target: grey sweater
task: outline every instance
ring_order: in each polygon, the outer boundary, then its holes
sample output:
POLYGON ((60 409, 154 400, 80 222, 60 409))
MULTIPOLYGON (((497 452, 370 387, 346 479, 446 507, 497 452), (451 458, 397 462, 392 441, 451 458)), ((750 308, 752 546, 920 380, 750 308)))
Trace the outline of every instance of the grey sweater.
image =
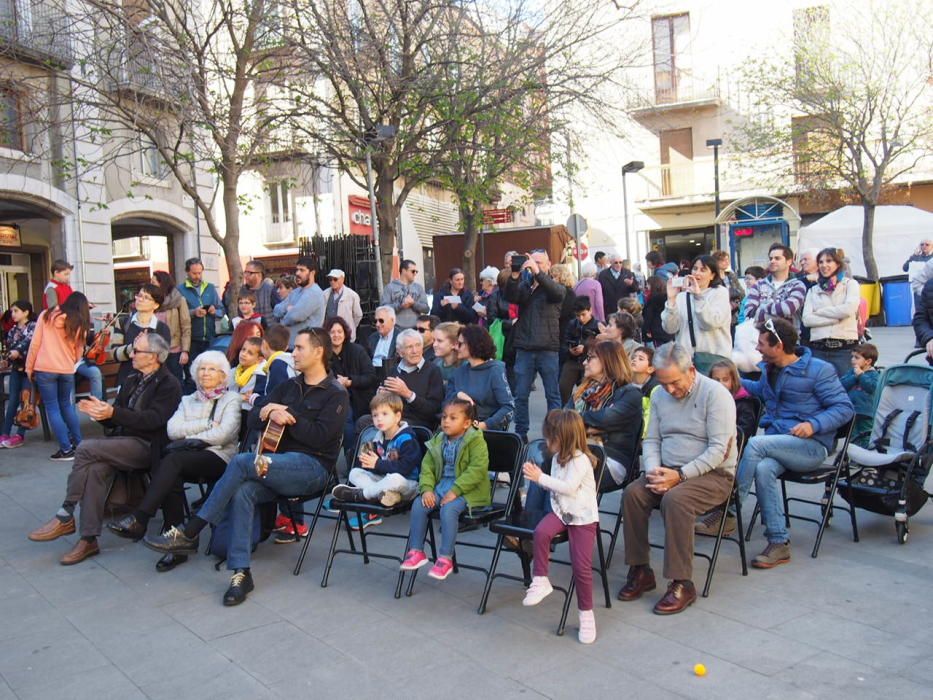
POLYGON ((645 471, 649 472, 660 466, 682 469, 687 479, 694 478, 715 469, 734 476, 736 465, 736 409, 734 400, 726 388, 718 382, 697 373, 695 383, 691 391, 684 399, 677 400, 662 388, 652 393, 648 431, 643 443, 643 463, 645 471))

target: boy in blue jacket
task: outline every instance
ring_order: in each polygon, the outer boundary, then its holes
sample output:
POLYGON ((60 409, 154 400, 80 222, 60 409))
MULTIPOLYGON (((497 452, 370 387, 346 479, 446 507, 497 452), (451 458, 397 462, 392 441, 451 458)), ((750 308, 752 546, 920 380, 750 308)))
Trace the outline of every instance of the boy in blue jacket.
POLYGON ((390 392, 378 392, 369 404, 374 426, 379 432, 374 441, 361 446, 357 459, 360 465, 349 472, 349 485, 337 485, 332 492, 333 497, 339 500, 351 502, 378 502, 387 507, 391 507, 403 501, 410 501, 417 495, 422 449, 414 433, 402 419, 403 403, 399 396, 390 392))

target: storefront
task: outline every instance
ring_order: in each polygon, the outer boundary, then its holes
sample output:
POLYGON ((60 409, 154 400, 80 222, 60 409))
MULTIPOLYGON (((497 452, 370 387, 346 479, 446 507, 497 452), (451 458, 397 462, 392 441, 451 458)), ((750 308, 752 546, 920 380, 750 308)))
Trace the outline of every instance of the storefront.
POLYGON ((676 230, 662 230, 649 232, 649 249, 661 252, 667 261, 671 261, 679 264, 683 260, 691 261, 698 256, 710 253, 715 249, 714 227, 709 226, 700 228, 676 230))
POLYGON ((733 202, 720 214, 717 223, 726 227, 731 255, 732 268, 740 273, 750 266, 760 266, 768 269, 768 249, 775 243, 790 245, 792 223, 799 228, 799 216, 793 208, 782 200, 771 197, 754 197, 733 202))

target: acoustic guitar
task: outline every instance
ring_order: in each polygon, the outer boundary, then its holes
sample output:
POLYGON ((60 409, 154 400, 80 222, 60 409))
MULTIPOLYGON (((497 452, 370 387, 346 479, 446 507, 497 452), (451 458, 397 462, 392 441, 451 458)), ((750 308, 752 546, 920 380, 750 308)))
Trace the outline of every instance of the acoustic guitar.
POLYGON ((280 444, 285 432, 286 426, 271 420, 269 420, 257 446, 257 452, 254 464, 258 478, 265 478, 271 464, 271 460, 265 454, 273 454, 277 452, 280 444))

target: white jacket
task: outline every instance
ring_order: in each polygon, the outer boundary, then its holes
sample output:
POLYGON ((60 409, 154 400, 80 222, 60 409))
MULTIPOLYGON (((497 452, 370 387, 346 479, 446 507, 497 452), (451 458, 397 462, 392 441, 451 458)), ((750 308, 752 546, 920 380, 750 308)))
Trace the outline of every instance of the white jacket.
MULTIPOLYGON (((355 342, 357 329, 363 317, 361 307, 360 296, 354 291, 345 285, 342 289, 341 295, 337 302, 337 315, 345 320, 351 329, 351 336, 350 341, 355 342)), ((333 294, 333 290, 329 288, 324 291, 324 295, 325 321, 327 317, 327 307, 333 294)))
POLYGON ((698 351, 716 354, 727 358, 731 357, 732 341, 730 329, 732 316, 728 288, 723 285, 708 288, 699 294, 694 295, 686 291, 679 293, 674 302, 667 301, 661 316, 662 326, 665 332, 675 335, 675 342, 691 352, 698 351), (688 322, 687 299, 689 295, 691 304, 696 348, 692 346, 688 322))
POLYGON ((571 460, 565 464, 560 464, 555 457, 552 463, 550 475, 542 474, 539 480, 539 485, 551 492, 551 504, 553 512, 565 523, 571 525, 585 525, 599 521, 596 486, 593 466, 589 459, 581 452, 577 451, 571 460))
POLYGON ((226 462, 230 460, 236 452, 241 419, 241 398, 238 392, 228 390, 217 399, 217 406, 212 422, 210 418, 213 401, 199 401, 197 393, 183 396, 179 405, 167 425, 167 432, 170 440, 178 440, 188 438, 203 440, 211 445, 208 449, 226 462))
POLYGON ((810 329, 810 341, 830 339, 845 340, 858 340, 858 311, 861 297, 858 282, 851 278, 846 277, 839 282, 831 294, 821 289, 818 284, 811 287, 807 294, 802 314, 802 324, 810 329))

